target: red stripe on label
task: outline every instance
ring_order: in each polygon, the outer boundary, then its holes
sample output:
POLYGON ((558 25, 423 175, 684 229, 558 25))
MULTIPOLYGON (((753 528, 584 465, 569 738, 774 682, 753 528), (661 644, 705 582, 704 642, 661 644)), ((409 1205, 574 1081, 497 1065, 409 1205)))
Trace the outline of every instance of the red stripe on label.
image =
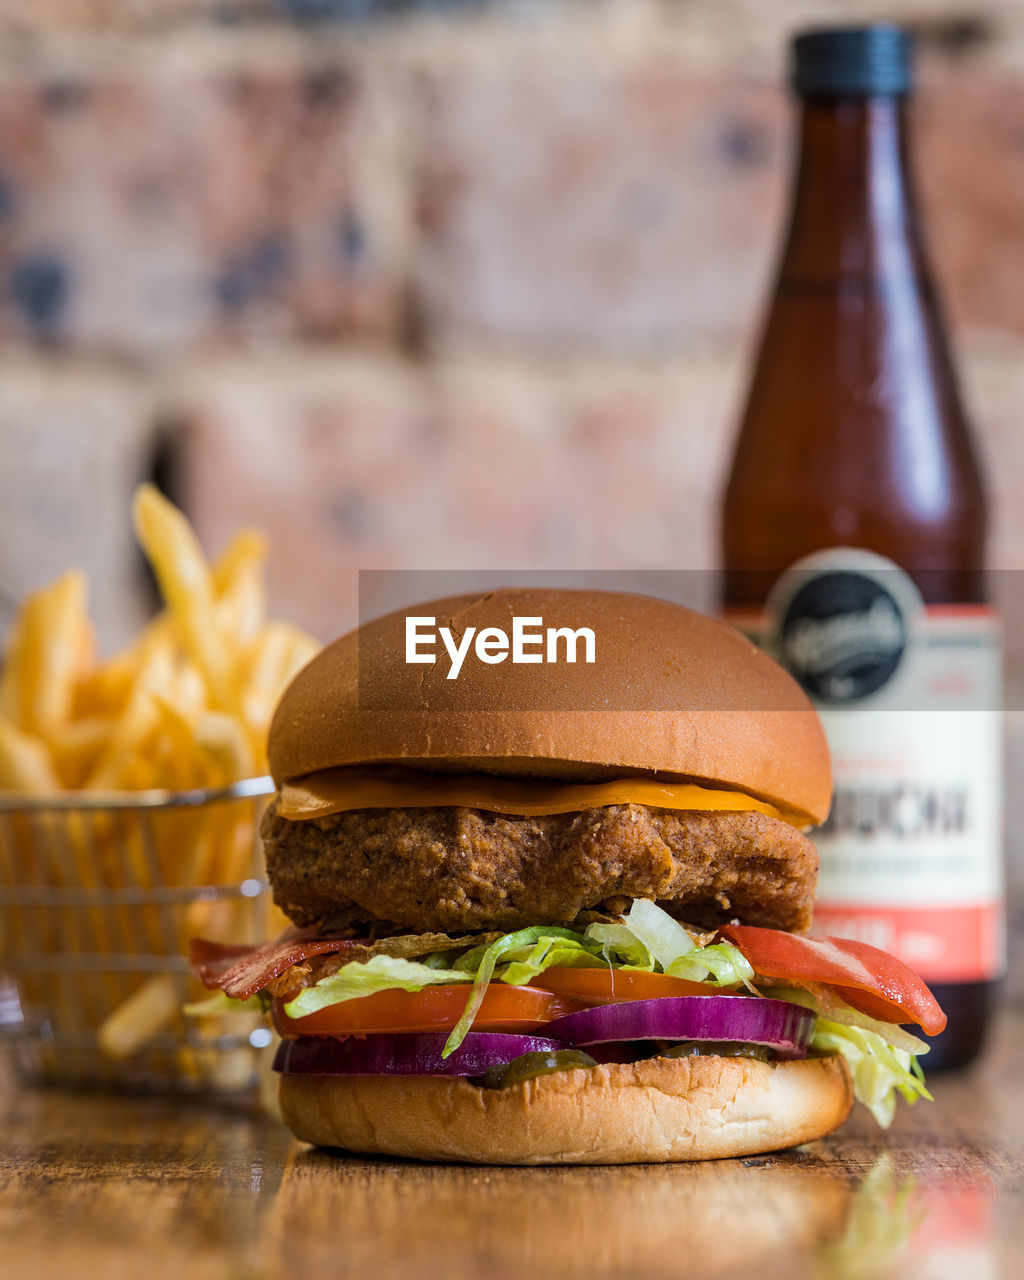
POLYGON ((913 968, 928 982, 958 982, 985 981, 1001 976, 1005 966, 1005 942, 1003 913, 1000 905, 996 903, 950 908, 906 909, 860 905, 817 903, 811 934, 852 938, 869 943, 895 955, 913 968))
POLYGON ((926 615, 940 617, 980 617, 995 620, 999 617, 993 606, 979 604, 973 605, 949 604, 928 604, 925 608, 926 615))

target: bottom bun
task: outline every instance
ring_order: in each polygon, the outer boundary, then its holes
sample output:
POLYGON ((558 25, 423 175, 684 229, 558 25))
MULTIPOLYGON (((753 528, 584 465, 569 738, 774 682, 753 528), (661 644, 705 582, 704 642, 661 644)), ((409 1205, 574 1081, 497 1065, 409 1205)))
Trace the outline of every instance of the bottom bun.
POLYGON ((280 1099, 283 1117, 298 1139, 355 1152, 431 1160, 510 1165, 565 1164, 617 1164, 700 1160, 761 1153, 789 1147, 829 1134, 847 1118, 852 1105, 852 1089, 844 1061, 836 1056, 766 1064, 749 1058, 703 1056, 691 1058, 661 1058, 558 1072, 502 1089, 484 1089, 461 1079, 420 1076, 281 1076, 280 1099))

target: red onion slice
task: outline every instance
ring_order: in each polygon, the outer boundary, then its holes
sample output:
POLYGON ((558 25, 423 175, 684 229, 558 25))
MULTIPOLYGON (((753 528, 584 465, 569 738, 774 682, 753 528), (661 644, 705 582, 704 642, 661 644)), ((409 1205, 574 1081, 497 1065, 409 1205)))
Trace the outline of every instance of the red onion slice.
POLYGON ((564 1042, 548 1037, 499 1033, 469 1033, 458 1049, 445 1059, 441 1055, 448 1037, 447 1033, 375 1035, 345 1037, 314 1036, 282 1041, 274 1062, 274 1070, 283 1074, 339 1075, 437 1075, 460 1077, 483 1075, 490 1066, 504 1065, 524 1053, 557 1051, 565 1047, 564 1042))
POLYGON ((602 1043, 641 1040, 656 1040, 718 1042, 739 1042, 768 1046, 784 1058, 804 1058, 813 1028, 814 1014, 801 1006, 764 997, 724 996, 667 997, 589 1008, 548 1022, 544 1032, 578 1048, 602 1043))

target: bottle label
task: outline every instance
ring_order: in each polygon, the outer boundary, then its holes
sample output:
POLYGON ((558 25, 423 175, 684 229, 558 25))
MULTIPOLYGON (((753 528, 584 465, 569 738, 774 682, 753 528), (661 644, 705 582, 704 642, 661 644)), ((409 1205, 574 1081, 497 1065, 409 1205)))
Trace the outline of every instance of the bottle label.
POLYGON ((841 547, 804 558, 778 579, 761 614, 730 612, 729 619, 775 656, 802 683, 820 712, 832 753, 836 789, 828 821, 812 835, 822 858, 813 932, 858 938, 894 953, 932 982, 982 981, 997 977, 1005 967, 1002 831, 1001 631, 996 613, 984 606, 925 606, 913 580, 891 561, 869 552, 841 547))

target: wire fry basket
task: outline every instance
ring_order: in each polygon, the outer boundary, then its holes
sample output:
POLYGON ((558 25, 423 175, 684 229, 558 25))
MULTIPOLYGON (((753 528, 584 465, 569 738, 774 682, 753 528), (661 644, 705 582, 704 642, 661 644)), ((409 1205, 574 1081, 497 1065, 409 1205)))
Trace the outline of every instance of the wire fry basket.
POLYGON ((19 1077, 30 1082, 184 1091, 244 1089, 255 1082, 259 1051, 271 1042, 258 1013, 185 1017, 181 1006, 200 995, 189 975, 186 951, 189 937, 199 935, 225 942, 254 942, 266 936, 270 903, 258 834, 260 815, 275 786, 269 777, 257 777, 218 790, 73 793, 47 798, 0 792, 0 1046, 9 1050, 19 1077))

